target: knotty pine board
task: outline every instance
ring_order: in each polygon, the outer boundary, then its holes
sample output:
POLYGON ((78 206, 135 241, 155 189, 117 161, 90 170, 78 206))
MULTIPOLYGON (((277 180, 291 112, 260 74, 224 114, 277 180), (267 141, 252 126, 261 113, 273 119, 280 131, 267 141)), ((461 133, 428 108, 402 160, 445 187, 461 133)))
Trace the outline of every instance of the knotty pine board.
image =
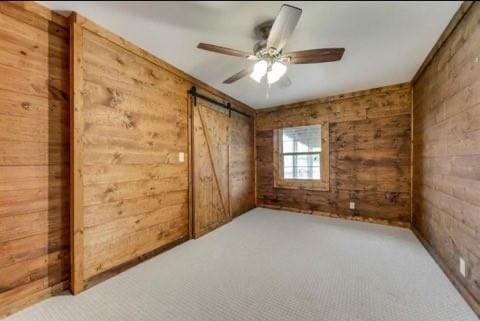
MULTIPOLYGON (((78 201, 73 207, 76 227, 73 232, 74 242, 74 264, 76 268, 73 274, 72 289, 76 294, 105 276, 109 277, 116 271, 162 248, 166 248, 190 237, 189 214, 191 206, 189 199, 192 187, 189 176, 190 147, 189 143, 190 109, 188 90, 194 85, 201 92, 214 97, 218 100, 227 99, 238 108, 254 117, 255 113, 252 109, 205 85, 123 39, 98 26, 85 18, 75 14, 71 19, 72 26, 77 27, 73 42, 78 50, 73 69, 74 92, 81 93, 75 102, 73 122, 75 147, 73 151, 74 195, 78 201), (184 153, 184 162, 179 162, 179 153, 184 153)), ((253 163, 253 142, 245 143, 253 134, 254 127, 249 127, 246 132, 242 124, 232 137, 237 148, 245 148, 247 155, 252 156, 252 161, 248 164, 242 158, 244 173, 237 175, 236 179, 248 181, 241 189, 254 186, 253 163)), ((241 200, 244 210, 254 207, 241 200)), ((225 190, 229 199, 228 184, 225 190)), ((236 191, 239 196, 245 191, 236 191)))
POLYGON ((480 3, 474 2, 433 57, 430 63, 417 77, 413 87, 413 226, 428 244, 435 255, 447 269, 454 283, 463 287, 462 292, 480 315, 480 146, 480 3), (459 260, 461 256, 466 262, 466 278, 459 273, 459 260))
POLYGON ((89 31, 83 30, 83 66, 81 74, 84 92, 82 110, 83 114, 82 167, 84 230, 84 280, 89 279, 112 268, 128 262, 135 258, 188 235, 188 163, 178 161, 178 152, 188 154, 187 111, 187 96, 188 84, 182 79, 145 60, 116 44, 89 31), (134 211, 125 204, 136 204, 134 211), (164 200, 171 197, 170 203, 164 200))
POLYGON ((411 88, 407 83, 371 90, 262 110, 257 114, 256 140, 258 205, 275 208, 281 208, 315 214, 337 216, 404 226, 409 226, 411 201, 410 192, 410 126, 411 88), (316 124, 325 121, 329 121, 330 175, 330 192, 273 188, 273 130, 278 128, 316 124), (355 201, 356 210, 349 210, 349 201, 355 201))
POLYGON ((0 6, 0 199, 0 317, 49 295, 62 290, 68 285, 69 263, 69 156, 68 50, 68 31, 65 18, 56 15, 44 16, 40 7, 35 4, 12 3, 2 2, 0 6))
MULTIPOLYGON (((114 268, 126 262, 136 262, 147 253, 174 245, 180 236, 186 235, 186 215, 189 205, 188 163, 178 164, 178 152, 183 151, 188 161, 188 138, 187 90, 194 85, 201 92, 232 103, 238 109, 251 115, 251 125, 256 114, 251 108, 210 87, 91 22, 81 18, 74 32, 82 34, 81 42, 69 43, 69 24, 65 18, 34 2, 2 2, 0 6, 0 106, 0 228, 0 317, 68 288, 70 271, 73 292, 76 285, 82 290, 88 278, 107 272, 113 275, 114 268), (88 103, 82 109, 81 135, 70 135, 70 118, 76 119, 70 111, 69 95, 75 101, 88 103), (82 224, 72 235, 74 239, 81 234, 81 244, 74 248, 81 262, 78 266, 70 249, 71 217, 82 224), (81 147, 81 162, 71 165, 69 153, 71 142, 81 147), (82 215, 69 216, 69 199, 75 199, 74 209, 82 208, 82 215), (69 73, 69 49, 75 52, 73 71, 69 73), (118 249, 121 243, 127 244, 126 252, 118 249), (82 175, 70 178, 69 171, 82 175), (79 176, 82 185, 75 185, 79 176), (69 256, 73 258, 70 270, 69 256)), ((254 200, 248 199, 246 190, 255 186, 253 172, 254 162, 250 151, 243 152, 238 148, 253 149, 247 142, 254 132, 243 123, 230 135, 242 169, 233 178, 244 183, 234 191, 238 193, 239 213, 254 206, 254 200)))
POLYGON ((235 217, 255 207, 255 181, 254 177, 255 173, 254 167, 254 120, 232 111, 230 125, 230 158, 229 162, 230 168, 230 199, 232 215, 235 217))

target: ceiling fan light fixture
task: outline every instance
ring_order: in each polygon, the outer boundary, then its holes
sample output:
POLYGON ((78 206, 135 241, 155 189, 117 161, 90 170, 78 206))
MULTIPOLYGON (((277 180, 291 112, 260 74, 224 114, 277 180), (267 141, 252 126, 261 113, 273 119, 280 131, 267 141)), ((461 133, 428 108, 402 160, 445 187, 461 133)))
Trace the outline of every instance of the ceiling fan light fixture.
POLYGON ((265 75, 267 73, 268 63, 266 60, 260 60, 255 64, 252 72, 250 75, 251 78, 257 82, 260 83, 262 79, 265 75))
POLYGON ((267 76, 267 78, 268 84, 272 84, 276 82, 285 74, 287 70, 287 66, 277 61, 278 62, 274 62, 272 66, 270 71, 268 71, 267 76))
POLYGON ((257 82, 261 83, 266 75, 267 92, 269 85, 278 82, 279 87, 286 87, 291 84, 291 80, 285 74, 287 70, 287 65, 324 63, 341 60, 344 54, 345 48, 324 48, 303 50, 285 53, 283 51, 284 47, 297 25, 302 13, 301 9, 290 5, 284 4, 273 21, 268 21, 258 25, 255 29, 255 34, 261 39, 254 44, 253 54, 248 52, 206 43, 199 43, 197 48, 226 55, 254 60, 258 63, 251 65, 223 81, 224 84, 231 84, 248 75, 257 82))

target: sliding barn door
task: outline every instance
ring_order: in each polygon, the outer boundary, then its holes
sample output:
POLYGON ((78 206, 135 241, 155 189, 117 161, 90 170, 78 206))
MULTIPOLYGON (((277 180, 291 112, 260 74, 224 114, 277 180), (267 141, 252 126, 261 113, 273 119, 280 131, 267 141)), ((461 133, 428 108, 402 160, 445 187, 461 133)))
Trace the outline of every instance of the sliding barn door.
POLYGON ((226 114, 198 103, 193 108, 193 196, 194 200, 193 209, 193 233, 196 238, 231 220, 229 193, 229 116, 226 114))

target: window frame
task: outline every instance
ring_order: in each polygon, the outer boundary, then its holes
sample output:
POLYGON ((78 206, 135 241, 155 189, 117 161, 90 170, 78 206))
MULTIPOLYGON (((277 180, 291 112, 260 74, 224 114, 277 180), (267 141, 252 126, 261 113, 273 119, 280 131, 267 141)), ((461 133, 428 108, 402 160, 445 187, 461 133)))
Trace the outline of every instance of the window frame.
MULTIPOLYGON (((311 124, 285 127, 277 129, 274 129, 273 136, 273 157, 274 179, 274 188, 297 189, 325 191, 329 191, 329 122, 323 122, 321 123, 311 124), (321 140, 320 163, 320 179, 285 179, 283 173, 283 144, 282 146, 283 141, 282 137, 283 133, 283 129, 294 127, 314 126, 319 124, 321 127, 321 140)), ((317 154, 317 152, 307 152, 305 153, 286 153, 289 154, 317 154)))

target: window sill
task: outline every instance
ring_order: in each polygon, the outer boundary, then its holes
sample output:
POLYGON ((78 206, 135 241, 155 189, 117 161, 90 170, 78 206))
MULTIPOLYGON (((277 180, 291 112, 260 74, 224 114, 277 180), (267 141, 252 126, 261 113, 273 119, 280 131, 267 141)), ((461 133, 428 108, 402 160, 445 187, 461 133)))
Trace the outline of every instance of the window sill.
POLYGON ((274 183, 274 188, 289 189, 303 190, 324 191, 329 191, 329 182, 322 181, 302 180, 294 180, 296 179, 290 180, 279 180, 274 183))

